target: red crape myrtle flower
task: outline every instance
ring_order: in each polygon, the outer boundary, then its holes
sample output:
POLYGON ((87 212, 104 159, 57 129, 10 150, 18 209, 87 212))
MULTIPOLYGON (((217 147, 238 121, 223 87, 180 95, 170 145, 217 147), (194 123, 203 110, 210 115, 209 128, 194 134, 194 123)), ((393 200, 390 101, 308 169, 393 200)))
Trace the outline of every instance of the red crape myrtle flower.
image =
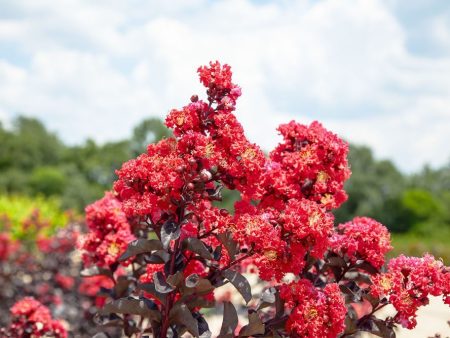
POLYGON ((290 123, 281 125, 278 129, 285 140, 270 153, 270 168, 267 172, 266 185, 278 193, 290 198, 306 198, 324 205, 327 209, 336 208, 346 201, 347 197, 342 185, 351 176, 347 161, 348 145, 336 135, 328 131, 317 121, 308 126, 291 121, 290 123))
POLYGON ((322 289, 316 289, 309 280, 302 279, 297 282, 282 285, 280 289, 280 297, 286 301, 285 306, 291 311, 286 325, 286 329, 289 334, 296 334, 301 337, 319 337, 334 338, 344 331, 345 325, 344 323, 347 310, 344 301, 337 284, 329 284, 322 289))
POLYGON ((62 324, 58 320, 53 320, 49 309, 33 298, 31 297, 26 297, 14 304, 10 311, 12 318, 12 323, 7 331, 9 336, 14 337, 22 337, 26 336, 39 337, 49 336, 57 338, 67 338, 67 333, 62 324))
POLYGON ((116 199, 112 193, 107 192, 104 197, 86 208, 86 222, 90 232, 81 238, 79 242, 79 246, 83 253, 82 259, 87 266, 94 264, 101 266, 109 266, 116 263, 121 254, 125 251, 129 243, 135 239, 125 214, 122 210, 120 202, 116 199))
POLYGON ((421 258, 413 257, 407 257, 403 255, 392 259, 389 263, 387 272, 373 277, 373 284, 371 287, 371 294, 377 297, 387 296, 397 311, 395 318, 396 322, 406 328, 411 329, 416 326, 416 313, 418 308, 429 303, 429 296, 443 296, 445 302, 450 305, 450 271, 443 265, 442 261, 437 260, 432 256, 427 254, 421 258))
POLYGON ((332 235, 330 246, 332 251, 347 255, 351 262, 354 263, 360 259, 364 260, 372 264, 375 268, 379 269, 384 265, 385 259, 385 254, 392 249, 390 242, 390 235, 386 227, 380 223, 368 217, 355 217, 352 221, 339 225, 336 232, 332 235))

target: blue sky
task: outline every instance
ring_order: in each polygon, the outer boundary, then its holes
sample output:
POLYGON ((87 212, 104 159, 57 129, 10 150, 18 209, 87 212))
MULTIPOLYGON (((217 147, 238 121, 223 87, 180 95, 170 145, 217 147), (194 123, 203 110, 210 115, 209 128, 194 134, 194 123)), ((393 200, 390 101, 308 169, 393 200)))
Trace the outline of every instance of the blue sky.
POLYGON ((38 117, 69 143, 78 143, 89 137, 101 142, 128 136, 132 127, 147 116, 164 116, 171 108, 183 106, 193 93, 203 94, 195 73, 197 66, 216 59, 230 64, 243 91, 237 113, 251 139, 268 151, 279 141, 275 128, 277 124, 294 119, 306 123, 316 119, 348 140, 372 146, 378 158, 390 158, 405 171, 416 171, 426 162, 436 167, 449 162, 450 153, 450 1, 444 0, 347 0, 296 0, 274 1, 227 0, 221 1, 193 0, 152 1, 0 0, 0 119, 6 124, 19 113, 38 117))

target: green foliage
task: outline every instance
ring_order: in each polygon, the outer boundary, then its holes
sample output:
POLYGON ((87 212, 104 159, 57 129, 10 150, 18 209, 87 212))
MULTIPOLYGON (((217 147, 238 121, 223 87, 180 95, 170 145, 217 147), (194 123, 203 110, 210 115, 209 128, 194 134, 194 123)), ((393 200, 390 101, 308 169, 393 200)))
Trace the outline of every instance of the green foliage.
POLYGON ((109 189, 116 178, 115 171, 127 160, 146 150, 147 142, 154 142, 171 135, 169 131, 159 119, 147 119, 140 123, 134 130, 132 137, 128 140, 121 140, 100 145, 89 139, 83 145, 67 146, 62 143, 56 135, 48 131, 42 123, 35 119, 26 117, 18 117, 10 130, 6 130, 0 123, 0 140, 2 144, 0 148, 0 193, 7 194, 21 194, 33 196, 39 195, 59 197, 63 206, 72 209, 83 210, 86 205, 101 197, 105 190, 109 189))
POLYGON ((41 196, 35 197, 17 196, 12 196, 0 195, 0 231, 9 231, 14 238, 24 241, 30 240, 34 240, 38 233, 46 236, 53 234, 55 230, 66 225, 69 219, 69 214, 61 210, 61 202, 56 198, 45 198, 41 196))
POLYGON ((165 126, 160 119, 156 118, 151 118, 142 121, 139 125, 135 127, 133 131, 133 135, 130 142, 130 146, 134 157, 146 151, 147 145, 158 141, 164 138, 170 137, 172 135, 170 130, 167 128, 165 126))
POLYGON ((45 166, 35 168, 32 173, 29 180, 29 184, 31 189, 34 194, 38 194, 40 193, 46 196, 53 196, 62 194, 67 184, 66 178, 63 172, 57 168, 53 167, 43 167, 45 166))
POLYGON ((406 178, 397 169, 392 162, 384 160, 380 161, 375 160, 371 151, 368 147, 351 145, 350 150, 349 159, 352 171, 352 175, 345 185, 345 188, 349 196, 348 201, 335 213, 337 222, 341 223, 349 220, 356 216, 360 216, 365 215, 376 219, 387 226, 392 230, 397 231, 406 230, 398 227, 396 211, 400 202, 401 195, 406 186, 406 178))

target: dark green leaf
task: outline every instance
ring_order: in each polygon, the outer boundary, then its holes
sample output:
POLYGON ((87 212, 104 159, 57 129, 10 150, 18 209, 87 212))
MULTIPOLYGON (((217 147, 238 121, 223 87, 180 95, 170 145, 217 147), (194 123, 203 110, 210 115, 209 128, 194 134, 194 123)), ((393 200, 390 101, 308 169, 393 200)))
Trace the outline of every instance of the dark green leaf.
POLYGON ((234 333, 236 328, 238 324, 238 316, 235 308, 232 303, 228 302, 224 302, 223 320, 220 332, 218 338, 230 338, 234 337, 234 333))
POLYGON ((133 241, 129 244, 125 252, 120 256, 119 261, 121 262, 126 260, 131 257, 135 256, 139 254, 146 253, 156 250, 160 250, 164 247, 162 247, 162 243, 158 240, 152 239, 145 239, 141 238, 133 241))
POLYGON ((193 237, 188 237, 190 238, 186 238, 183 242, 183 248, 191 251, 198 254, 201 257, 210 260, 214 259, 212 254, 211 253, 200 239, 193 237))
POLYGON ((230 281, 233 285, 243 297, 247 304, 252 298, 251 287, 249 283, 246 278, 236 271, 232 270, 226 270, 222 272, 223 276, 230 281))

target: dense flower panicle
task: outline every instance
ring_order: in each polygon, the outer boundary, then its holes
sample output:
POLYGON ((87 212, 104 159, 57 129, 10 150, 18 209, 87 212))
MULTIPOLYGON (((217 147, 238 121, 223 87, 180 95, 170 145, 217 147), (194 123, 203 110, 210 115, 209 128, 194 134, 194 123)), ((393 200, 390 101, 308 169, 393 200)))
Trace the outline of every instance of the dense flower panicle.
POLYGON ((101 266, 109 266, 116 263, 121 254, 125 251, 129 243, 136 239, 131 230, 131 228, 124 213, 121 208, 121 203, 116 199, 112 193, 107 192, 103 198, 86 207, 86 219, 90 232, 80 238, 78 242, 78 246, 83 252, 83 263, 88 266, 95 264, 101 266))
POLYGON ((128 228, 129 226, 126 216, 121 210, 122 206, 118 199, 110 192, 106 192, 104 197, 97 201, 87 206, 85 211, 86 213, 86 223, 90 230, 104 233, 108 233, 113 230, 117 231, 123 228, 128 228))
POLYGON ((323 289, 316 289, 309 280, 303 279, 289 284, 283 284, 280 288, 280 296, 286 302, 285 305, 291 312, 286 323, 286 331, 290 334, 296 334, 301 337, 319 337, 334 338, 344 331, 345 327, 345 316, 347 311, 344 300, 337 284, 329 284, 323 289))
POLYGON ((387 272, 373 277, 373 284, 371 287, 371 294, 377 297, 387 296, 397 311, 395 320, 404 327, 410 329, 414 328, 416 324, 416 313, 419 307, 429 304, 429 296, 443 296, 445 302, 448 303, 450 293, 449 272, 442 262, 427 254, 421 258, 413 257, 407 257, 403 255, 393 259, 389 263, 387 272))
POLYGON ((127 229, 121 229, 117 232, 111 232, 103 236, 98 232, 91 232, 86 235, 80 240, 79 245, 82 250, 84 250, 83 255, 83 262, 88 266, 95 264, 101 266, 108 266, 116 263, 118 259, 125 251, 129 243, 130 243, 137 238, 127 229))
POLYGON ((180 136, 187 132, 204 132, 204 125, 203 121, 211 111, 211 109, 208 104, 202 101, 191 102, 191 103, 180 110, 174 109, 169 113, 165 121, 166 126, 173 129, 175 136, 180 136))
POLYGON ((229 188, 238 190, 245 195, 251 198, 258 198, 260 195, 260 181, 266 159, 264 154, 258 146, 248 141, 244 134, 242 127, 233 114, 219 114, 214 117, 214 124, 209 131, 213 136, 216 152, 221 155, 218 164, 218 169, 222 180, 229 188))
MULTIPOLYGON (((146 154, 142 154, 137 158, 124 163, 121 169, 116 172, 119 178, 114 185, 114 189, 119 195, 123 203, 123 209, 128 217, 149 215, 156 217, 161 214, 161 210, 172 210, 177 209, 171 201, 180 199, 181 193, 181 189, 184 184, 184 180, 183 173, 176 169, 187 165, 183 159, 177 154, 177 143, 175 139, 170 138, 163 140, 156 144, 149 145, 146 154)), ((155 223, 158 220, 152 219, 155 223)))
POLYGON ((392 249, 390 242, 390 235, 388 229, 380 223, 368 217, 356 217, 351 221, 338 226, 330 241, 330 247, 333 252, 347 255, 353 264, 360 259, 364 260, 372 264, 375 268, 379 269, 384 265, 386 253, 392 249))
POLYGON ((255 254, 253 257, 253 262, 258 269, 258 273, 260 278, 267 281, 281 281, 285 275, 289 273, 298 274, 301 272, 305 265, 305 254, 308 252, 302 244, 292 243, 289 246, 285 241, 280 241, 280 246, 275 250, 266 250, 261 254, 255 254))
POLYGON ((299 200, 293 199, 287 203, 285 212, 282 218, 284 232, 290 234, 291 241, 303 244, 304 248, 309 248, 312 255, 319 258, 323 255, 328 245, 328 239, 333 230, 333 224, 334 218, 332 214, 328 212, 318 204, 306 199, 299 200))
POLYGON ((22 337, 26 335, 35 336, 37 337, 50 336, 57 338, 67 338, 67 332, 60 322, 56 320, 53 320, 49 309, 33 298, 31 297, 26 297, 14 304, 14 305, 10 310, 12 318, 12 322, 7 331, 12 337, 22 337))
POLYGON ((322 204, 329 209, 338 207, 348 198, 343 188, 343 183, 351 176, 347 161, 348 145, 334 134, 328 131, 318 122, 314 122, 309 126, 299 124, 291 120, 290 123, 282 125, 278 129, 284 138, 284 142, 278 145, 270 154, 270 159, 277 164, 271 164, 265 178, 267 187, 290 198, 297 198, 304 197, 322 204))
POLYGON ((225 110, 234 110, 234 106, 237 98, 241 95, 241 88, 232 83, 232 76, 231 67, 226 64, 222 65, 217 61, 215 62, 210 62, 209 68, 208 66, 199 67, 198 71, 201 83, 207 88, 208 99, 212 102, 215 102, 221 105, 225 110))

